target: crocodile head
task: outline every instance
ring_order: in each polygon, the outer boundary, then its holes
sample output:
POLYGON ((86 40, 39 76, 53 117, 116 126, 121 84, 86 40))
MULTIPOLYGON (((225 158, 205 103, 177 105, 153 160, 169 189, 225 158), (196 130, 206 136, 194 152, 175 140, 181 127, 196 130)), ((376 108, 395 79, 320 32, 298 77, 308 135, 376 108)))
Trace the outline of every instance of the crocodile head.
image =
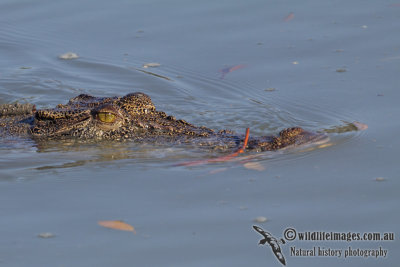
POLYGON ((42 109, 35 112, 33 125, 31 128, 32 135, 37 138, 66 137, 113 139, 122 139, 147 135, 171 135, 174 133, 184 133, 195 127, 181 120, 178 121, 162 112, 157 111, 149 96, 143 93, 138 92, 136 93, 131 93, 122 97, 94 97, 86 94, 82 94, 69 100, 67 104, 60 104, 52 109, 42 109))

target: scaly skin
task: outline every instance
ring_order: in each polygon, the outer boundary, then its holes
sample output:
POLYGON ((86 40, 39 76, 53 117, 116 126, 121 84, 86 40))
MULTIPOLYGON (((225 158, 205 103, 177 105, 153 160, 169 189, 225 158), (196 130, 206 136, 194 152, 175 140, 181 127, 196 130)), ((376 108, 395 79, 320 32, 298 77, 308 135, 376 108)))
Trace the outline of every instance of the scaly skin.
MULTIPOLYGON (((129 94, 123 97, 95 97, 83 94, 73 98, 65 105, 61 104, 52 109, 42 109, 36 110, 34 105, 28 104, 12 104, 0 105, 0 136, 29 136, 36 140, 76 138, 82 140, 130 140, 147 142, 152 141, 180 143, 193 143, 199 146, 205 146, 223 150, 237 148, 243 143, 244 137, 236 135, 231 131, 224 130, 217 132, 206 127, 195 126, 183 120, 179 120, 161 111, 157 111, 149 96, 140 92, 129 94)), ((298 127, 283 129, 277 136, 250 137, 247 148, 256 151, 268 151, 277 150, 288 146, 301 144, 319 139, 322 135, 308 132, 298 127)))

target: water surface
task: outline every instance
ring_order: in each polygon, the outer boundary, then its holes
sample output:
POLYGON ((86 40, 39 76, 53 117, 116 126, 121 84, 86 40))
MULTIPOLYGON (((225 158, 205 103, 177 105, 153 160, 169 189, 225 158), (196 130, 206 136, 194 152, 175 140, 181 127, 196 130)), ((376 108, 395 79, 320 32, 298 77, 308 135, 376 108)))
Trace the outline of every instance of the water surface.
MULTIPOLYGON (((330 133, 330 146, 294 149, 257 155, 247 154, 234 161, 190 167, 176 166, 178 162, 215 157, 216 153, 199 151, 194 148, 122 143, 83 143, 70 142, 39 144, 27 139, 9 138, 0 141, 0 230, 0 262, 5 266, 209 266, 279 265, 270 248, 256 245, 261 237, 251 227, 256 223, 279 239, 289 225, 300 231, 373 232, 399 232, 398 172, 399 131, 398 80, 400 52, 398 29, 400 12, 398 4, 387 1, 310 1, 306 3, 295 1, 158 1, 5 1, 0 2, 0 103, 31 102, 42 108, 52 107, 82 93, 104 96, 123 95, 137 90, 150 95, 157 108, 196 125, 203 125, 217 130, 230 129, 242 134, 248 126, 253 136, 275 134, 285 127, 300 126, 312 131, 319 131, 358 121, 369 125, 365 132, 330 133), (98 220, 123 220, 136 228, 136 234, 103 228, 97 225, 98 220), (78 59, 62 60, 58 56, 70 51, 79 54, 78 59), (46 240, 36 236, 46 231, 56 235, 46 240), (252 221, 259 215, 269 219, 264 224, 252 221), (157 68, 143 68, 143 63, 161 63, 157 68)), ((288 266, 377 266, 396 266, 399 241, 388 242, 323 242, 307 243, 296 241, 281 245, 288 266), (295 257, 289 254, 292 246, 306 249, 313 246, 337 248, 384 248, 390 252, 386 258, 295 257)))

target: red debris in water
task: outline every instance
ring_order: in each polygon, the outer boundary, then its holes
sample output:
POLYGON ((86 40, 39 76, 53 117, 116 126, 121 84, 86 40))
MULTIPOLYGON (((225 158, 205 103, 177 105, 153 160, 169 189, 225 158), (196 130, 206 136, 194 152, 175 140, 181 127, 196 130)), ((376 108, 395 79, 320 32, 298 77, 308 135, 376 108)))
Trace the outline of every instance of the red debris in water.
POLYGON ((225 162, 230 160, 235 157, 244 152, 248 142, 249 136, 249 128, 247 128, 246 131, 245 139, 242 147, 235 152, 231 154, 224 156, 211 159, 201 160, 185 162, 177 164, 175 165, 178 166, 195 166, 200 165, 217 162, 225 162))
POLYGON ((246 67, 245 66, 244 64, 241 64, 237 65, 224 68, 218 71, 221 72, 221 77, 219 78, 224 79, 225 75, 236 70, 246 67))
POLYGON ((289 15, 284 18, 284 22, 288 22, 294 19, 294 13, 292 12, 290 12, 289 15))

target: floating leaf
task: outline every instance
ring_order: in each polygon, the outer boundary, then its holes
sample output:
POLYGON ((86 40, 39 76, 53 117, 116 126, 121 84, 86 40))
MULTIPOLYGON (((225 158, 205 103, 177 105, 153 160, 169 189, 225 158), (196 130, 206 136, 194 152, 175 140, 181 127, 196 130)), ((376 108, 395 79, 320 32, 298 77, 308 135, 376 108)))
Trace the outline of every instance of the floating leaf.
POLYGON ((39 238, 44 238, 44 239, 48 238, 52 238, 55 237, 55 234, 48 232, 44 232, 37 235, 39 238))
POLYGON ((221 72, 221 77, 219 78, 224 79, 225 75, 236 70, 246 67, 245 66, 244 64, 240 64, 240 65, 231 66, 226 68, 224 68, 218 71, 221 72))
POLYGON ((75 59, 79 58, 79 55, 73 52, 68 52, 63 54, 62 54, 58 57, 61 59, 68 60, 75 59))
POLYGON ((258 216, 260 217, 256 217, 253 221, 257 223, 264 223, 268 221, 268 218, 267 218, 263 216, 258 216))
POLYGON ((126 231, 130 231, 136 234, 134 227, 122 221, 118 220, 113 220, 115 221, 98 221, 98 223, 99 225, 104 227, 113 229, 118 230, 126 231))
POLYGON ((294 19, 294 13, 292 12, 290 12, 289 15, 284 18, 284 22, 288 22, 294 19))

